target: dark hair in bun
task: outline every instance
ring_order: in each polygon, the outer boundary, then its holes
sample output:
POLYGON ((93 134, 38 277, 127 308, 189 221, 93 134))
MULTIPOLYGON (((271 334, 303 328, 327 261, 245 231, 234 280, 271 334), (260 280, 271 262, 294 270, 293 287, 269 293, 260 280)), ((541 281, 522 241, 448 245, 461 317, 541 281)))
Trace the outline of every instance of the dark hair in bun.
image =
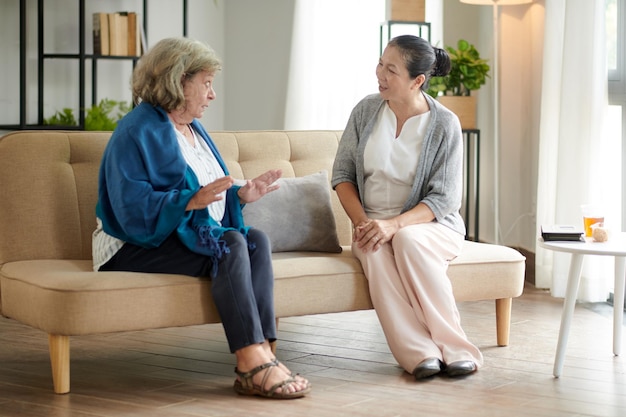
POLYGON ((421 88, 425 90, 428 86, 431 76, 446 76, 450 71, 451 65, 448 53, 443 49, 434 47, 427 41, 420 37, 412 35, 401 35, 392 39, 387 45, 397 48, 404 60, 407 69, 411 78, 415 78, 421 74, 425 75, 425 81, 421 88))
POLYGON ((444 49, 433 47, 434 52, 436 57, 435 64, 431 72, 431 76, 444 76, 448 74, 451 69, 451 65, 450 58, 448 54, 444 49))

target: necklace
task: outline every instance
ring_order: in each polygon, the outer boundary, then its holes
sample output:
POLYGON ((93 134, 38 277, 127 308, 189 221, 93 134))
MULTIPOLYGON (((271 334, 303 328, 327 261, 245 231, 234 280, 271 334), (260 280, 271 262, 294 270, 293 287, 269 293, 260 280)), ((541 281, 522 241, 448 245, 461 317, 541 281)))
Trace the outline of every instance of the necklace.
POLYGON ((175 124, 175 129, 185 138, 187 142, 192 148, 196 148, 195 134, 194 134, 192 129, 190 125, 186 124, 182 125, 175 124))
POLYGON ((200 152, 196 143, 195 135, 190 125, 186 125, 187 129, 186 128, 185 132, 188 132, 188 136, 183 133, 189 144, 196 152, 200 152))
POLYGON ((188 138, 190 133, 193 139, 193 133, 192 133, 190 124, 186 123, 182 123, 176 120, 172 113, 168 113, 168 116, 173 125, 174 125, 175 129, 188 138))

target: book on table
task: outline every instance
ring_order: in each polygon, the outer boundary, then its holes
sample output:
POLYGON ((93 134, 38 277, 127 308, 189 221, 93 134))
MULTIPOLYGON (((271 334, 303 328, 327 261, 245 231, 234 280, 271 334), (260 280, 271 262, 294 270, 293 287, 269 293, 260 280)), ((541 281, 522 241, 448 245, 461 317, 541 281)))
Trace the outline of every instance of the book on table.
POLYGON ((584 231, 581 226, 567 225, 563 225, 558 224, 554 225, 541 225, 541 235, 544 241, 578 241, 585 242, 585 235, 584 231))

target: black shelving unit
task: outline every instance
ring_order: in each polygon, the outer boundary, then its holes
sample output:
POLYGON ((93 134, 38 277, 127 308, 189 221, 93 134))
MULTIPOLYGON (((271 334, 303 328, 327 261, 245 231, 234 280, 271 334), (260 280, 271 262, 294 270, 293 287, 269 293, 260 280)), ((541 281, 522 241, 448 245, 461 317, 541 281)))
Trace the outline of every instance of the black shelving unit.
POLYGON ((405 32, 411 32, 411 34, 424 38, 430 42, 431 36, 431 25, 429 22, 407 21, 388 20, 380 24, 380 54, 382 55, 385 47, 390 39, 391 39, 393 26, 399 26, 409 30, 405 32))
MULTIPOLYGON (((91 62, 91 84, 90 88, 92 100, 92 104, 97 104, 97 95, 98 61, 103 60, 132 61, 133 68, 140 57, 134 56, 115 56, 86 54, 85 3, 90 0, 77 0, 79 11, 78 33, 79 45, 79 53, 45 53, 44 26, 44 0, 38 0, 37 7, 37 41, 38 49, 37 72, 37 124, 27 124, 26 103, 27 94, 26 75, 27 35, 27 0, 20 0, 19 24, 20 51, 19 66, 20 70, 19 102, 19 123, 13 124, 0 125, 0 129, 13 130, 36 129, 65 129, 80 130, 84 129, 86 93, 86 64, 91 62), (43 110, 45 81, 44 76, 44 68, 47 60, 76 60, 79 66, 79 95, 78 126, 52 126, 43 124, 44 118, 43 110)), ((183 36, 187 36, 187 0, 182 0, 183 16, 183 36)), ((143 0, 142 4, 143 12, 143 28, 147 35, 147 17, 148 11, 147 0, 143 0)))

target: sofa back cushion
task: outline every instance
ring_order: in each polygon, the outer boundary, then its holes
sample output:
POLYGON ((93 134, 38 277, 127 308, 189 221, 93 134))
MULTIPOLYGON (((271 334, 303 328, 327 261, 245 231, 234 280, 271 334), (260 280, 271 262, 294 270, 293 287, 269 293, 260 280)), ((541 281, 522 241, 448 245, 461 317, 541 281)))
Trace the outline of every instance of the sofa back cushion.
MULTIPOLYGON (((112 132, 56 131, 21 131, 9 133, 0 139, 0 265, 11 261, 33 259, 91 259, 91 239, 95 224, 95 206, 97 199, 97 180, 101 156, 112 132)), ((331 131, 243 131, 239 132, 215 132, 211 134, 224 158, 232 175, 238 179, 252 178, 271 168, 281 168, 285 177, 303 176, 323 170, 330 172, 341 132, 331 131)), ((350 223, 333 191, 331 194, 340 243, 345 245, 350 243, 350 223)))
POLYGON ((0 139, 0 264, 17 260, 42 259, 91 259, 91 235, 95 227, 95 204, 97 196, 97 178, 100 159, 111 133, 107 132, 20 131, 8 134, 0 139))

